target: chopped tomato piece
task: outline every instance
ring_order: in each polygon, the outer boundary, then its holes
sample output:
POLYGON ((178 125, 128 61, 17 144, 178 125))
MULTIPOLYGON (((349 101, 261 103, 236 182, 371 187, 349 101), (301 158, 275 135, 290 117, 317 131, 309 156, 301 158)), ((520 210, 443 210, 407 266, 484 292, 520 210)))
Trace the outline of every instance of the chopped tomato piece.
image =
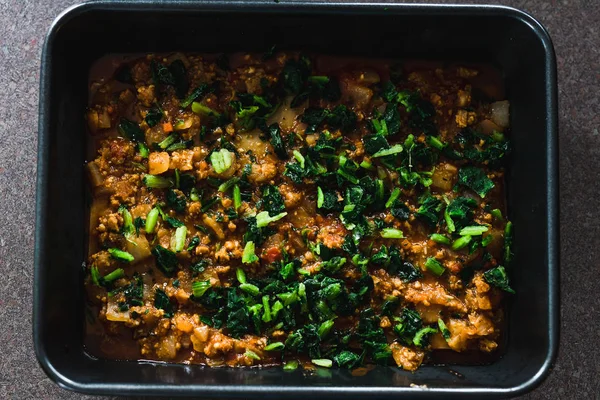
POLYGON ((272 263, 281 259, 282 254, 279 248, 275 247, 270 247, 272 248, 267 249, 262 258, 266 260, 270 263, 272 263))

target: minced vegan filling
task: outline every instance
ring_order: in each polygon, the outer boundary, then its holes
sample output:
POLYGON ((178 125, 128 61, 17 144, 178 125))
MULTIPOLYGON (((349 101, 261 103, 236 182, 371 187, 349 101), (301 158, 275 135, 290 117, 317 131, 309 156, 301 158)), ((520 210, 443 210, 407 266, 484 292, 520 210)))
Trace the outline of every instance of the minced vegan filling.
POLYGON ((270 365, 355 368, 368 363, 395 365, 415 371, 432 350, 493 352, 498 346, 502 325, 501 299, 510 288, 506 270, 511 257, 512 226, 505 212, 503 166, 510 149, 508 138, 508 104, 477 81, 479 70, 456 65, 400 64, 384 60, 359 60, 276 51, 263 54, 204 55, 179 53, 104 60, 105 71, 92 76, 87 121, 95 159, 87 164, 93 195, 90 214, 90 247, 85 284, 88 296, 88 343, 91 350, 104 357, 239 366, 270 365))

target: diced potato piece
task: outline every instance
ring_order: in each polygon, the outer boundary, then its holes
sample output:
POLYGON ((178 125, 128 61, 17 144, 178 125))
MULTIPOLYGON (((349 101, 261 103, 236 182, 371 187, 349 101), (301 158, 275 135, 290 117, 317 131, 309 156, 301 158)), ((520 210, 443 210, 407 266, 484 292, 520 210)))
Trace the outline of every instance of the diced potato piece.
POLYGON ((190 333, 194 330, 194 326, 191 320, 185 315, 180 315, 176 318, 175 323, 178 330, 186 333, 190 333))
POLYGON ((113 296, 108 298, 106 314, 106 318, 108 321, 119 322, 127 322, 131 319, 128 311, 124 312, 120 311, 119 307, 113 296))
POLYGON ((111 121, 110 116, 105 108, 100 109, 95 109, 87 111, 87 118, 88 126, 91 132, 94 133, 101 129, 107 129, 111 127, 111 121))
POLYGON ((456 101, 457 106, 462 108, 465 107, 469 106, 471 102, 471 95, 469 91, 458 90, 457 97, 457 103, 456 101))
POLYGON ((505 100, 503 101, 499 101, 492 104, 492 121, 496 124, 506 129, 510 124, 509 111, 509 105, 510 107, 509 101, 505 100))
POLYGON ((306 197, 303 202, 297 208, 290 212, 290 221, 296 228, 301 229, 314 223, 314 219, 316 212, 316 201, 311 201, 306 197))
POLYGON ((159 346, 157 350, 157 356, 161 359, 174 359, 177 353, 177 341, 175 337, 171 335, 163 338, 159 343, 159 346))
POLYGON ((90 130, 92 133, 96 133, 98 131, 99 127, 99 119, 97 111, 93 110, 89 110, 87 113, 87 118, 88 126, 90 130))
POLYGON ((190 297, 190 295, 184 290, 180 288, 176 291, 175 296, 176 300, 181 304, 186 304, 188 301, 190 297))
POLYGON ((103 184, 104 183, 104 179, 101 174, 98 166, 96 162, 92 161, 86 164, 86 168, 88 172, 89 178, 91 185, 94 189, 103 184))
POLYGON ((341 80, 340 85, 343 100, 344 99, 348 99, 353 102, 356 106, 360 108, 364 108, 370 101, 373 95, 373 90, 365 86, 360 85, 356 81, 351 79, 341 80))
POLYGON ((479 130, 484 134, 489 135, 496 131, 502 132, 505 129, 503 128, 492 121, 488 119, 484 120, 479 123, 479 130))
POLYGON ((149 173, 153 175, 157 175, 161 174, 165 172, 169 169, 170 159, 168 152, 152 152, 149 156, 149 173))
POLYGON ((98 113, 98 116, 99 128, 103 129, 107 129, 111 127, 111 120, 107 110, 103 109, 102 111, 98 113))
POLYGON ((364 83, 368 85, 378 83, 380 82, 380 77, 379 75, 375 70, 371 69, 365 69, 359 72, 359 82, 364 83))
POLYGON ((453 165, 447 163, 443 163, 438 165, 432 175, 432 186, 439 189, 446 191, 451 190, 455 183, 457 172, 457 168, 453 165))

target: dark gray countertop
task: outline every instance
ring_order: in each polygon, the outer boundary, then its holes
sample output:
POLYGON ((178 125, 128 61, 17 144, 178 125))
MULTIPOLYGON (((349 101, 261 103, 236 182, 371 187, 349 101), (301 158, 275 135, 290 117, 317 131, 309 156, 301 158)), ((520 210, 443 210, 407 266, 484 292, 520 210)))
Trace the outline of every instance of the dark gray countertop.
MULTIPOLYGON (((561 265, 561 341, 558 359, 551 375, 539 389, 524 397, 530 399, 555 398, 600 399, 600 354, 598 321, 600 306, 600 278, 600 203, 597 198, 600 193, 600 166, 598 162, 600 151, 600 3, 593 0, 504 0, 498 2, 527 11, 545 25, 553 39, 557 55, 559 84, 560 115, 561 265)), ((31 319, 33 274, 33 246, 39 69, 41 46, 50 23, 61 11, 79 0, 0 0, 0 205, 3 211, 0 215, 0 354, 0 398, 28 398, 61 399, 86 397, 62 390, 48 379, 38 365, 33 351, 31 319)))

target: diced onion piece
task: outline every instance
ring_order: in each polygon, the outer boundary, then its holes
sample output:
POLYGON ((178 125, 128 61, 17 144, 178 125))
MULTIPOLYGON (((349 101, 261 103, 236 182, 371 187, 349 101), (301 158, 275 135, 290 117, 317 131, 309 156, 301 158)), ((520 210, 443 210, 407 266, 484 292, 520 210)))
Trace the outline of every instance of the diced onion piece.
POLYGON ((140 233, 139 237, 134 234, 129 237, 127 241, 127 252, 131 254, 134 258, 134 262, 139 262, 150 257, 151 253, 150 247, 148 242, 144 234, 140 233))
POLYGON ((242 133, 236 137, 235 145, 238 150, 240 154, 250 151, 258 160, 263 159, 265 155, 269 149, 269 142, 261 139, 261 132, 257 130, 251 131, 242 133))
POLYGON ((293 97, 288 97, 283 101, 281 105, 267 120, 267 126, 268 126, 275 122, 279 123, 280 128, 285 132, 291 131, 297 121, 299 115, 303 114, 308 103, 301 105, 293 109, 290 105, 293 97))
POLYGON ((111 127, 111 120, 109 115, 105 108, 101 111, 95 110, 89 110, 87 113, 87 118, 88 126, 91 132, 94 133, 101 129, 107 129, 111 127))
POLYGON ((205 214, 204 214, 202 220, 204 224, 213 230, 219 239, 224 239, 225 236, 222 228, 216 220, 205 214))
POLYGON ((116 301, 115 296, 108 296, 107 306, 106 311, 106 318, 108 321, 119 322, 127 322, 131 319, 128 311, 124 312, 120 311, 120 308, 116 301))
POLYGON ((345 75, 340 77, 340 89, 343 100, 347 100, 351 101, 358 107, 364 107, 370 102, 373 95, 373 90, 368 87, 364 86, 364 82, 359 82, 359 78, 355 76, 345 75))
POLYGON ((450 349, 450 348, 446 340, 442 335, 441 333, 438 333, 431 335, 429 339, 430 345, 432 349, 438 349, 443 350, 450 349))
POLYGON ((360 107, 363 107, 368 104, 373 96, 373 90, 367 87, 359 85, 351 81, 344 86, 343 84, 341 91, 344 97, 349 98, 360 107))

